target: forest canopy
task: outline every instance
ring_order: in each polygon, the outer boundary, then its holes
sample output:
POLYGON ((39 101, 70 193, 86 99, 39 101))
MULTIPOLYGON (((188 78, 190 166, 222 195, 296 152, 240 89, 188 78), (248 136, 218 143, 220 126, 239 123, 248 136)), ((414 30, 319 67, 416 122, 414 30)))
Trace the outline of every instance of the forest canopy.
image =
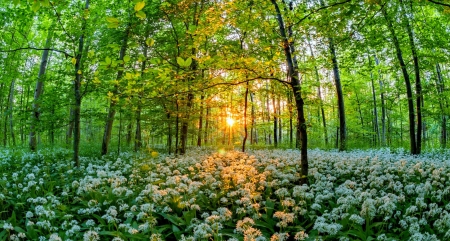
POLYGON ((74 164, 78 165, 80 146, 105 155, 112 150, 152 148, 183 154, 188 146, 238 146, 245 151, 245 145, 301 148, 305 163, 307 148, 340 149, 392 147, 406 149, 412 154, 418 154, 424 149, 444 148, 448 147, 449 81, 449 5, 445 1, 379 0, 354 1, 350 0, 265 1, 153 0, 116 1, 62 0, 16 0, 0 2, 0 108, 1 144, 6 147, 27 146, 33 151, 44 145, 60 145, 73 147, 74 164))

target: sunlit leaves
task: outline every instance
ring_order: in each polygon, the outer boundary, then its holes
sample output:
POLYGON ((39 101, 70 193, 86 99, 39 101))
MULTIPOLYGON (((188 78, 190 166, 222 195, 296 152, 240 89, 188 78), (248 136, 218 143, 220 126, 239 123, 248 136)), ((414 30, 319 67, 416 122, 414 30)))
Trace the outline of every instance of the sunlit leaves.
POLYGON ((111 17, 106 17, 106 21, 108 22, 107 27, 110 28, 117 28, 119 25, 119 20, 117 18, 111 17))
POLYGON ((34 12, 37 12, 40 8, 41 6, 40 1, 34 1, 34 2, 31 8, 34 12))
POLYGON ((141 19, 145 19, 146 18, 146 14, 144 12, 140 11, 138 11, 137 13, 136 11, 136 16, 141 19))
POLYGON ((131 56, 125 55, 123 58, 123 60, 125 63, 129 62, 131 58, 129 57, 131 56))
POLYGON ((144 7, 145 6, 145 2, 141 1, 143 2, 140 2, 136 3, 135 7, 134 8, 135 12, 136 10, 136 16, 141 19, 145 19, 146 18, 146 14, 142 11, 141 11, 144 7))
POLYGON ((177 62, 180 67, 188 67, 190 66, 192 62, 192 58, 190 58, 190 57, 185 60, 183 58, 179 57, 177 57, 177 62))
POLYGON ((153 46, 155 42, 152 38, 148 38, 146 41, 147 46, 151 47, 152 46, 153 46))
POLYGON ((111 58, 107 57, 105 59, 105 63, 106 65, 110 65, 112 62, 111 58))
POLYGON ((137 12, 143 9, 145 5, 145 2, 139 2, 135 5, 134 10, 137 12))

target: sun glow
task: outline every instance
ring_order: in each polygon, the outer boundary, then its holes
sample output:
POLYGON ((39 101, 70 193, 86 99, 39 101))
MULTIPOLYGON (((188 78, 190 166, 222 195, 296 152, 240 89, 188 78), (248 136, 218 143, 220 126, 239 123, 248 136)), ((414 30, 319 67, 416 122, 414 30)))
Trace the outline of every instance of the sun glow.
POLYGON ((235 122, 235 120, 233 118, 229 117, 227 117, 226 121, 229 126, 233 126, 235 122))

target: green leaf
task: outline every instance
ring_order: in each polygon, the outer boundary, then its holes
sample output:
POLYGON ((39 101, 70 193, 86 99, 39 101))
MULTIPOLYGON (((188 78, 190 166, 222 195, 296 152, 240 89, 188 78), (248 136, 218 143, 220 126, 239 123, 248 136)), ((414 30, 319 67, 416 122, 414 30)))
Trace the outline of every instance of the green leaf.
POLYGON ((49 0, 43 0, 42 2, 42 6, 46 7, 50 7, 51 6, 49 0))
POLYGON ((112 62, 111 58, 107 57, 106 56, 105 61, 106 65, 110 65, 112 62))
POLYGON ((137 12, 143 9, 145 5, 145 2, 141 1, 143 2, 139 2, 135 5, 134 10, 137 12))
POLYGON ((183 213, 183 217, 185 221, 186 225, 189 225, 191 222, 194 217, 195 219, 196 212, 195 210, 192 210, 188 211, 184 211, 183 213))
POLYGON ((40 2, 38 1, 34 1, 34 2, 31 8, 32 8, 33 11, 36 12, 40 9, 40 2))
POLYGON ((117 18, 111 17, 106 17, 106 21, 108 22, 107 27, 110 28, 117 28, 119 25, 119 20, 117 18))
POLYGON ((119 20, 117 18, 111 17, 106 17, 106 21, 110 23, 119 23, 119 20))
POLYGON ((145 19, 146 18, 146 14, 144 12, 140 11, 138 11, 137 13, 136 11, 136 16, 141 19, 145 19))
POLYGON ((177 56, 177 60, 176 58, 178 65, 183 66, 184 66, 185 62, 183 59, 184 58, 178 57, 177 56))
POLYGON ((181 231, 176 225, 172 225, 172 230, 174 234, 177 239, 177 240, 181 240, 181 231))
POLYGON ((185 224, 184 220, 177 216, 163 213, 159 213, 159 214, 172 223, 178 226, 180 226, 185 225, 185 224))
POLYGON ((190 66, 192 62, 192 57, 191 59, 190 57, 186 59, 185 62, 185 67, 189 67, 190 66))
POLYGON ((147 46, 151 47, 152 46, 153 46, 155 42, 152 38, 148 38, 146 41, 147 46))
POLYGON ((130 57, 127 55, 126 54, 123 58, 124 63, 126 63, 130 61, 130 57))

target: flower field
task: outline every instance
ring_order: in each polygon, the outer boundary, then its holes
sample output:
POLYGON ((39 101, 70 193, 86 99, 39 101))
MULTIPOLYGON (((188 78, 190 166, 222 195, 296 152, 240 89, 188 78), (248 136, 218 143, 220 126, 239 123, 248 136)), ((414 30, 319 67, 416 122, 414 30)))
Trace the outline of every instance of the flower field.
POLYGON ((0 153, 0 169, 2 176, 0 182, 0 240, 223 240, 436 240, 450 240, 450 163, 446 155, 432 155, 416 157, 401 154, 392 154, 387 151, 359 151, 343 153, 328 151, 313 150, 309 151, 310 167, 310 186, 300 186, 295 184, 299 177, 299 152, 291 150, 262 150, 245 153, 192 149, 184 156, 179 157, 159 155, 148 156, 124 153, 117 157, 107 156, 102 159, 82 158, 79 170, 72 168, 66 151, 60 150, 43 153, 14 155, 6 151, 0 153))

